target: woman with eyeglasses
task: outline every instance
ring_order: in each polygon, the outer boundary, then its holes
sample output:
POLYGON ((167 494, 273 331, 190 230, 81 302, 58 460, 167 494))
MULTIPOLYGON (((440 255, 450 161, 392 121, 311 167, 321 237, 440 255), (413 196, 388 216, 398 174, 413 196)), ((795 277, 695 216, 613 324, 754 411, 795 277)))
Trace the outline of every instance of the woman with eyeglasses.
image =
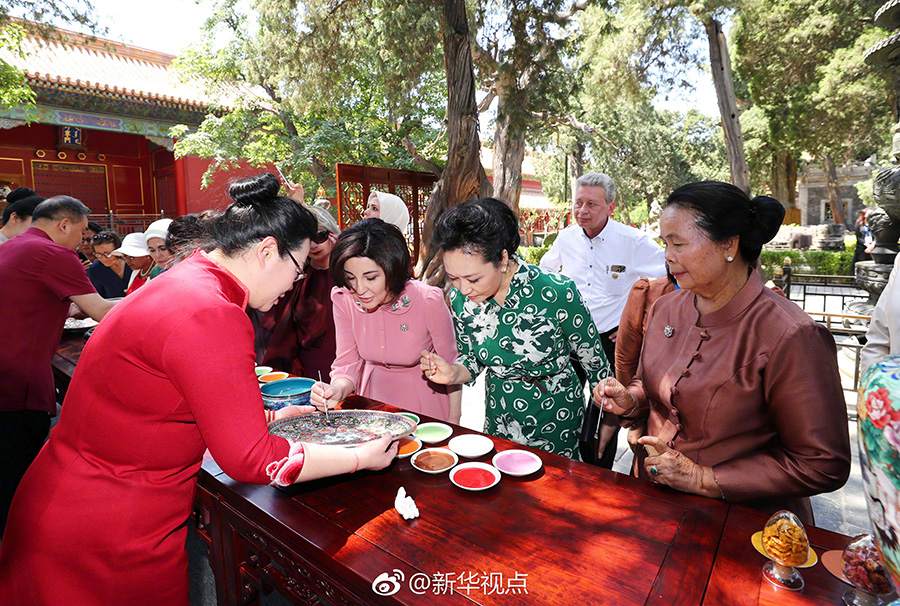
POLYGON ((455 335, 449 309, 445 303, 442 290, 411 279, 409 250, 402 234, 396 226, 379 219, 366 219, 348 228, 338 237, 330 257, 330 270, 336 286, 331 293, 336 331, 336 356, 331 370, 330 383, 315 383, 311 393, 311 402, 318 407, 333 407, 353 392, 368 397, 458 424, 461 410, 461 392, 458 386, 439 385, 429 380, 419 367, 422 351, 430 351, 448 360, 455 360, 457 353, 455 335))
POLYGON ((83 232, 81 242, 77 250, 79 258, 87 270, 97 259, 94 254, 93 249, 93 237, 104 231, 101 225, 93 221, 89 221, 86 228, 83 232))
POLYGON ((155 603, 182 606, 189 604, 185 543, 198 471, 207 448, 225 473, 240 482, 283 486, 329 476, 388 466, 398 450, 389 435, 355 448, 291 442, 269 434, 254 367, 253 334, 245 306, 269 310, 297 279, 309 250, 309 240, 316 232, 316 221, 302 206, 278 194, 278 180, 270 174, 234 182, 228 190, 235 202, 210 225, 212 251, 199 251, 119 303, 100 323, 84 350, 64 402, 65 413, 17 489, 0 549, 0 593, 5 603, 102 605, 155 603))
POLYGON ((311 206, 307 208, 317 220, 317 231, 311 242, 307 265, 305 269, 306 277, 295 285, 275 306, 260 319, 260 327, 264 333, 270 335, 262 360, 263 364, 301 376, 317 378, 320 374, 324 381, 330 381, 331 366, 335 359, 336 341, 331 291, 335 285, 329 270, 330 256, 340 230, 335 220, 328 211, 319 207, 311 206))
POLYGON ((121 240, 115 232, 101 231, 91 236, 91 243, 92 253, 96 260, 87 268, 87 276, 102 298, 120 298, 125 296, 132 274, 132 269, 127 265, 122 257, 115 255, 114 251, 121 246, 121 240))

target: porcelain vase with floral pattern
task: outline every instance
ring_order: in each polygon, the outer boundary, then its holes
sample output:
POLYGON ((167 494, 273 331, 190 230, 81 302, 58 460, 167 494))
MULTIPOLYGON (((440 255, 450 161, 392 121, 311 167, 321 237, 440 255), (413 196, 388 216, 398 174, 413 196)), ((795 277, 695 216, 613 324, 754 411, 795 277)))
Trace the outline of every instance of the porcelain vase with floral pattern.
POLYGON ((868 370, 862 380, 857 404, 860 459, 868 509, 873 526, 876 544, 895 588, 900 588, 900 356, 889 356, 868 370))

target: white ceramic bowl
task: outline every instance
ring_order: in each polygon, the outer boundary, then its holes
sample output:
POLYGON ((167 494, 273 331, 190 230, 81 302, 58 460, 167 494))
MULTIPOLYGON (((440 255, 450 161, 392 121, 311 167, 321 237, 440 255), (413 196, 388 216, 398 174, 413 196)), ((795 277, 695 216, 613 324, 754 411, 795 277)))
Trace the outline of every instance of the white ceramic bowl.
POLYGON ((477 462, 467 462, 459 465, 452 469, 450 475, 450 479, 453 484, 462 489, 472 491, 481 491, 486 490, 496 485, 500 481, 501 475, 500 471, 488 464, 477 462))
POLYGON ((427 448, 417 452, 412 456, 411 461, 412 465, 417 469, 426 473, 433 474, 443 473, 453 468, 458 462, 458 456, 452 451, 442 448, 427 448), (444 463, 439 466, 431 464, 436 458, 445 459, 444 463))
POLYGON ((494 443, 489 437, 477 434, 462 434, 451 439, 448 444, 449 448, 460 456, 467 458, 476 458, 485 455, 494 449, 494 443))
POLYGON ((492 458, 492 462, 495 467, 507 475, 519 477, 529 475, 539 471, 543 465, 541 458, 529 451, 516 449, 502 451, 498 453, 492 458))
POLYGON ((400 452, 399 447, 397 457, 401 459, 407 458, 411 456, 417 452, 422 449, 422 443, 419 439, 412 436, 408 436, 400 439, 400 443, 401 447, 406 443, 411 443, 414 445, 409 448, 414 448, 405 453, 400 452))
POLYGON ((433 422, 419 424, 414 434, 418 438, 425 444, 433 444, 441 442, 451 436, 453 432, 452 428, 448 424, 433 422))

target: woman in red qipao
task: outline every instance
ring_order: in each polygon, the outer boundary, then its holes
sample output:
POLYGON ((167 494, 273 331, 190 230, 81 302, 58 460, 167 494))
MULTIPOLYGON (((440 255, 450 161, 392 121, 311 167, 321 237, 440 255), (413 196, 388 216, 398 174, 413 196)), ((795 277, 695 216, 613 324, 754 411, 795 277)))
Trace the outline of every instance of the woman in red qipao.
POLYGON ((207 254, 200 251, 120 303, 98 327, 85 348, 64 403, 60 422, 18 488, 0 549, 0 602, 18 605, 188 605, 187 555, 184 548, 196 477, 206 448, 229 476, 241 482, 282 485, 365 469, 384 469, 396 453, 396 447, 388 448, 390 435, 356 449, 295 443, 268 434, 259 388, 254 375, 253 331, 244 307, 268 310, 299 277, 317 224, 308 211, 288 198, 278 196, 278 179, 268 174, 233 183, 228 192, 235 201, 210 227, 216 248, 207 254))

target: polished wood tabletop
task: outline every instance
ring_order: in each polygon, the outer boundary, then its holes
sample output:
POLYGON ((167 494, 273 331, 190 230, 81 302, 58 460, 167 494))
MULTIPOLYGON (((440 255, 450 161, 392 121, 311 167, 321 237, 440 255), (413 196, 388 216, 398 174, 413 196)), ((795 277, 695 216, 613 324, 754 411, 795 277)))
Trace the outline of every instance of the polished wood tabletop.
MULTIPOLYGON (((429 475, 413 468, 409 459, 396 459, 387 469, 377 472, 363 471, 284 488, 248 485, 232 480, 207 455, 200 473, 195 512, 197 531, 207 541, 220 604, 253 604, 273 587, 298 604, 315 604, 320 597, 333 604, 551 604, 766 605, 838 604, 849 586, 831 575, 821 563, 801 571, 807 586, 799 593, 773 587, 760 574, 766 559, 751 546, 752 534, 762 529, 769 515, 720 501, 683 493, 493 437, 494 451, 475 460, 488 462, 497 451, 523 447, 541 457, 543 469, 521 479, 504 475, 498 485, 481 492, 465 491, 451 484, 448 473, 429 475), (421 517, 406 522, 393 507, 400 486, 415 499, 421 517)), ((77 361, 84 338, 66 337, 54 361, 54 370, 64 375, 77 361)), ((818 554, 845 547, 851 538, 809 526, 810 542, 818 554)), ((400 409, 353 395, 345 401, 344 408, 400 409)), ((477 432, 454 426, 454 435, 477 432)))

